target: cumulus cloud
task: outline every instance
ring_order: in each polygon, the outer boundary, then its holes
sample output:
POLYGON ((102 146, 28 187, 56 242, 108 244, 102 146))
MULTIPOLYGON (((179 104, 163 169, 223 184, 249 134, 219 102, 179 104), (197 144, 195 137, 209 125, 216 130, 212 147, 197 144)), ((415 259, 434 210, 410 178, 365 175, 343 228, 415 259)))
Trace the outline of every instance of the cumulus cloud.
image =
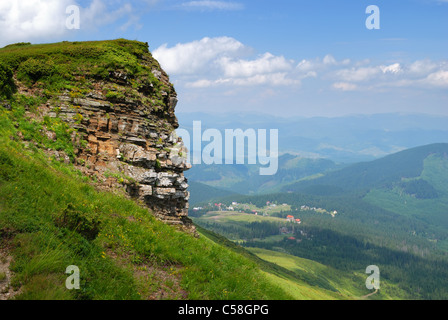
POLYGON ((65 26, 65 20, 67 16, 65 10, 71 4, 70 0, 15 0, 11 1, 0 1, 0 41, 2 46, 12 42, 26 41, 44 36, 51 35, 55 36, 62 35, 67 30, 65 26))
POLYGON ((339 82, 335 83, 331 86, 335 89, 345 91, 353 91, 357 89, 357 85, 351 83, 343 82, 339 82))
POLYGON ((234 60, 228 57, 221 58, 218 62, 223 70, 225 75, 231 77, 251 77, 262 74, 271 73, 282 71, 286 71, 291 70, 293 66, 293 62, 287 60, 282 56, 275 56, 270 53, 265 53, 258 58, 251 60, 244 59, 234 60))
POLYGON ((370 66, 362 67, 354 67, 347 69, 341 69, 336 71, 336 77, 343 81, 348 82, 363 82, 368 81, 373 79, 377 79, 381 77, 381 75, 387 74, 391 74, 396 75, 402 72, 402 66, 398 63, 393 63, 395 64, 387 65, 370 66))
POLYGON ((242 43, 230 37, 221 37, 211 38, 205 37, 203 39, 187 43, 180 43, 170 48, 165 44, 153 51, 153 56, 160 62, 162 66, 168 73, 180 75, 189 74, 201 73, 205 71, 209 71, 211 67, 213 68, 219 59, 225 57, 231 57, 242 53, 248 50, 242 43))
POLYGON ((199 10, 203 11, 218 10, 223 10, 227 11, 232 10, 241 10, 245 7, 242 3, 222 1, 200 0, 202 1, 192 1, 186 2, 180 5, 180 9, 181 8, 189 10, 199 10))
POLYGON ((229 78, 220 78, 215 80, 211 80, 203 79, 191 82, 186 83, 186 86, 190 88, 201 88, 216 87, 222 85, 227 85, 243 87, 246 86, 256 86, 260 85, 279 86, 300 85, 300 80, 289 78, 287 73, 277 72, 279 73, 263 74, 257 74, 249 77, 229 78))
POLYGON ((306 72, 311 71, 315 71, 316 67, 316 64, 313 62, 309 60, 303 59, 304 60, 300 61, 296 67, 299 71, 306 72))
POLYGON ((350 59, 346 59, 339 61, 330 54, 328 54, 322 59, 318 57, 311 59, 303 59, 297 63, 296 67, 296 71, 300 74, 304 75, 304 77, 317 77, 319 72, 328 72, 328 70, 332 70, 337 67, 350 65, 351 61, 350 59))
POLYGON ((295 62, 282 56, 276 56, 268 52, 251 58, 246 58, 253 50, 231 37, 224 37, 210 38, 206 37, 200 40, 176 45, 170 48, 166 43, 153 51, 153 55, 161 64, 164 69, 170 74, 184 80, 187 86, 191 88, 200 88, 223 85, 250 86, 269 84, 276 86, 281 85, 290 85, 299 84, 300 80, 291 76, 291 71, 294 70, 295 62))
POLYGON ((247 85, 245 86, 262 85, 281 86, 300 85, 301 81, 290 77, 288 77, 288 73, 284 72, 277 72, 275 73, 260 73, 250 77, 244 78, 236 78, 231 81, 236 85, 247 85))
POLYGON ((357 82, 366 81, 373 78, 381 72, 381 68, 373 66, 368 66, 370 67, 365 67, 345 69, 340 70, 336 71, 336 77, 344 81, 353 82, 357 82))
MULTIPOLYGON (((2 1, 0 2, 0 46, 18 42, 25 42, 44 41, 56 39, 67 36, 74 31, 67 28, 66 21, 69 17, 71 13, 66 11, 68 7, 74 5, 79 7, 80 11, 80 25, 81 31, 89 32, 105 25, 111 24, 126 16, 126 20, 119 28, 126 28, 133 24, 138 24, 138 14, 132 4, 132 2, 121 0, 114 1, 112 10, 110 2, 103 0, 92 0, 84 6, 79 5, 79 0, 16 0, 2 1)), ((151 4, 154 0, 146 0, 145 5, 151 4)))
POLYGON ((444 70, 442 70, 429 74, 424 80, 427 84, 432 85, 438 87, 448 87, 448 71, 444 70))
POLYGON ((375 64, 368 60, 353 61, 349 59, 336 59, 333 55, 329 54, 323 57, 305 58, 296 60, 287 58, 267 52, 257 55, 253 55, 253 50, 232 37, 218 37, 216 38, 206 38, 186 43, 181 43, 171 47, 165 44, 156 49, 153 53, 156 59, 160 61, 162 66, 172 77, 176 77, 177 83, 190 88, 268 86, 280 86, 301 87, 305 80, 311 78, 317 79, 312 83, 319 85, 321 90, 328 88, 346 92, 350 91, 385 90, 396 87, 407 87, 442 88, 448 86, 448 63, 425 60, 416 61, 406 64, 399 62, 395 62, 384 64, 375 64))
POLYGON ((323 63, 326 65, 333 65, 337 64, 337 62, 335 58, 331 55, 327 54, 329 55, 326 55, 323 59, 323 63))
POLYGON ((401 72, 402 71, 401 66, 399 63, 397 63, 387 66, 380 66, 380 68, 383 73, 387 73, 396 74, 401 72))
POLYGON ((419 75, 423 75, 428 74, 434 71, 438 66, 438 65, 430 60, 426 59, 427 60, 419 60, 412 63, 408 68, 408 69, 410 73, 418 76, 419 75))

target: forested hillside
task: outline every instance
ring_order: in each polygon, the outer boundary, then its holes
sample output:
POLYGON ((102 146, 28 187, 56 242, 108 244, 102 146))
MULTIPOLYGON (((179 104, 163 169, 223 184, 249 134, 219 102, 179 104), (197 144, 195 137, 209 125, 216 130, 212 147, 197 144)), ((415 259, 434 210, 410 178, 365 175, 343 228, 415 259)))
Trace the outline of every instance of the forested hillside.
POLYGON ((360 192, 368 190, 374 187, 387 187, 406 178, 414 178, 420 176, 424 167, 424 160, 431 155, 437 155, 446 156, 448 153, 448 144, 439 143, 410 149, 396 153, 374 161, 359 163, 329 173, 324 176, 311 180, 301 181, 284 187, 282 191, 301 191, 306 189, 311 186, 329 186, 341 188, 341 192, 360 192))
POLYGON ((378 265, 381 271, 382 278, 387 284, 385 293, 395 297, 418 299, 444 299, 448 297, 448 235, 447 228, 448 196, 445 182, 448 177, 448 144, 436 144, 404 151, 375 161, 357 164, 329 172, 319 177, 298 182, 285 188, 288 192, 250 196, 232 196, 219 199, 222 204, 219 211, 214 207, 194 213, 196 223, 220 233, 248 248, 259 248, 286 253, 318 262, 345 272, 361 272, 367 265, 378 265), (300 223, 291 223, 295 219, 300 219, 300 223))

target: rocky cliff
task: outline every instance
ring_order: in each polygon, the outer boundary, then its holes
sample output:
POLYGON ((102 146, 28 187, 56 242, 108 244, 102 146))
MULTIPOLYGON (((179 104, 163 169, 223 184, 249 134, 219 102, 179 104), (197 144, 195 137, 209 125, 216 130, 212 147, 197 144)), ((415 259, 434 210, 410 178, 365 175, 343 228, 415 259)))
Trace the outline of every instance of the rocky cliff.
MULTIPOLYGON (((186 162, 186 151, 181 140, 175 133, 178 123, 174 112, 178 100, 175 90, 168 77, 149 51, 148 44, 120 39, 111 41, 71 43, 67 42, 49 45, 33 46, 26 44, 14 45, 3 49, 3 67, 13 72, 15 83, 13 90, 24 96, 42 97, 42 103, 38 108, 41 119, 61 119, 72 127, 71 137, 74 147, 71 161, 85 174, 90 176, 99 186, 115 189, 124 189, 129 196, 145 204, 158 219, 193 232, 194 228, 187 215, 189 194, 187 190, 188 184, 183 172, 191 167, 186 162)), ((70 158, 62 150, 47 150, 56 158, 70 158)), ((46 126, 44 130, 49 139, 57 140, 56 133, 46 126)))

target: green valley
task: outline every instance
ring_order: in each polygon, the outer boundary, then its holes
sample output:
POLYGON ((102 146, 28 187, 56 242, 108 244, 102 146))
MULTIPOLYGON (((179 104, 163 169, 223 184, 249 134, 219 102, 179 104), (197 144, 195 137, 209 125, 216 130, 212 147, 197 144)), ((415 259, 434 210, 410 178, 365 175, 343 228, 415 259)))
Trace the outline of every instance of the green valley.
MULTIPOLYGON (((283 266, 299 270, 300 263, 296 267, 282 255, 288 254, 291 259, 306 259, 342 273, 349 280, 352 274, 362 275, 368 265, 377 265, 381 271, 383 286, 375 298, 384 299, 443 299, 448 297, 447 284, 448 275, 447 226, 448 198, 446 193, 448 144, 435 144, 403 151, 375 161, 356 164, 325 173, 314 179, 302 180, 284 187, 287 192, 246 196, 230 196, 194 205, 202 209, 190 213, 196 223, 219 233, 254 252, 258 252, 260 257, 283 266), (220 211, 215 208, 216 201, 220 206, 220 211), (273 205, 276 209, 270 212, 273 205)), ((343 285, 334 285, 329 274, 321 271, 322 288, 335 290, 341 294, 354 291, 343 285)), ((313 266, 306 270, 319 269, 313 266)))

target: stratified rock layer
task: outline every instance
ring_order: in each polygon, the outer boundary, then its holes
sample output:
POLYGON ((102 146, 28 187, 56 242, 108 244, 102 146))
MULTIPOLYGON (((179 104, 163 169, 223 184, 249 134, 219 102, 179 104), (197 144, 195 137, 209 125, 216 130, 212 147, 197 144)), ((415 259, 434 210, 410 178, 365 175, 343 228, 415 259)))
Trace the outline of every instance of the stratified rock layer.
POLYGON ((67 90, 47 104, 48 114, 52 117, 59 117, 73 126, 77 130, 74 138, 77 149, 77 162, 85 173, 96 177, 101 181, 107 182, 112 186, 120 185, 125 187, 129 195, 135 199, 143 201, 156 217, 167 223, 177 225, 194 233, 194 227, 187 215, 189 194, 187 181, 183 172, 191 167, 186 162, 186 151, 181 140, 175 133, 178 123, 174 113, 177 102, 177 95, 167 75, 147 50, 139 59, 139 63, 147 69, 144 82, 123 70, 114 70, 109 72, 109 77, 90 80, 88 92, 81 95, 74 91, 67 90))

